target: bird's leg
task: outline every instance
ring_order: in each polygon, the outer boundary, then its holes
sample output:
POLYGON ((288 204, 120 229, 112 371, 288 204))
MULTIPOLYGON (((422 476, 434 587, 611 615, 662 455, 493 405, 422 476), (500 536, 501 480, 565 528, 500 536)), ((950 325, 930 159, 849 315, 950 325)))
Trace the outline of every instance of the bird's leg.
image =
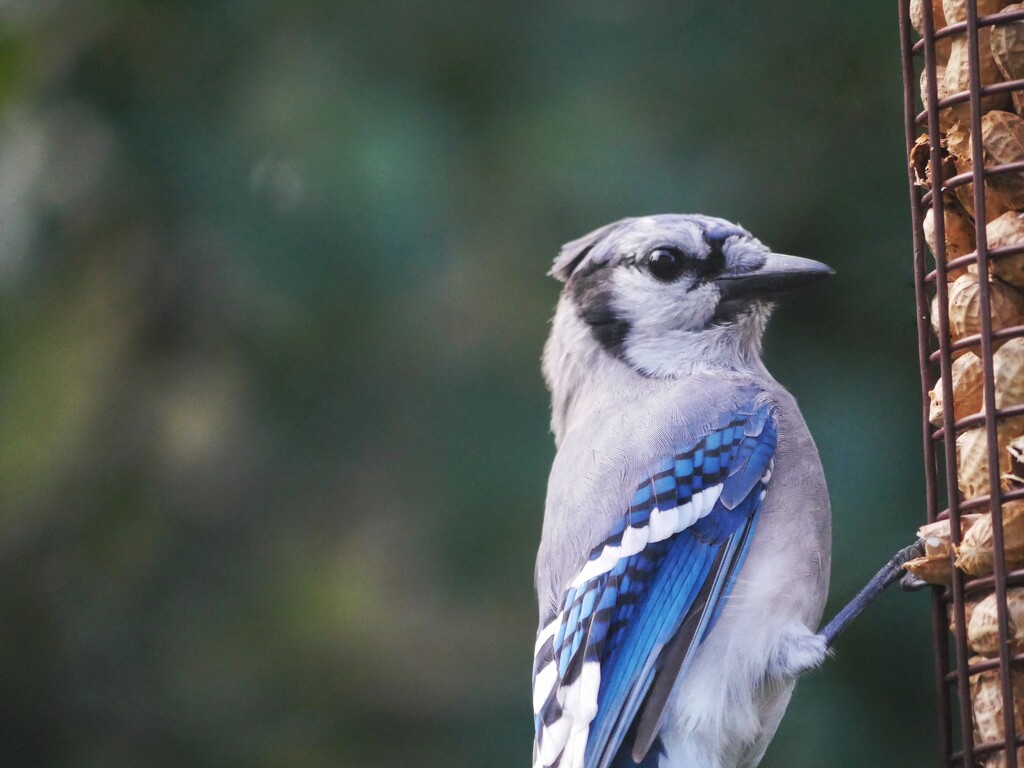
POLYGON ((875 575, 857 594, 822 630, 820 634, 831 648, 837 638, 867 606, 871 604, 886 588, 900 578, 905 562, 924 554, 923 539, 914 544, 902 549, 887 563, 875 575))

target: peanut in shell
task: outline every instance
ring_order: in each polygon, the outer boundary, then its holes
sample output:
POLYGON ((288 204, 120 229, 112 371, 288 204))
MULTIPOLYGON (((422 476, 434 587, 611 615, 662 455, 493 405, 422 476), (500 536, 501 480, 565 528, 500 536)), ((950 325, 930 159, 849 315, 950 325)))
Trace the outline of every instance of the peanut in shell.
MULTIPOLYGON (((945 246, 945 261, 947 262, 975 251, 975 229, 974 225, 960 204, 951 196, 944 196, 943 203, 944 236, 945 246)), ((923 235, 934 257, 938 260, 938 254, 936 246, 935 213, 933 208, 928 208, 923 221, 923 235)), ((966 267, 947 271, 946 277, 950 282, 966 272, 966 267)))
MULTIPOLYGON (((965 620, 965 626, 969 626, 974 612, 982 597, 977 595, 965 596, 964 602, 965 620)), ((956 616, 952 602, 947 609, 947 616, 949 620, 949 629, 951 633, 956 634, 957 628, 956 616)))
MULTIPOLYGON (((994 110, 982 116, 981 125, 981 133, 986 169, 1007 164, 1024 162, 1024 119, 1014 113, 1000 110, 994 110)), ((1024 171, 986 175, 986 187, 996 199, 1008 208, 1014 210, 1024 209, 1024 171)))
MULTIPOLYGON (((973 651, 988 657, 994 657, 1000 655, 1000 646, 998 628, 997 594, 992 593, 978 603, 967 625, 968 642, 973 651)), ((1006 591, 1007 637, 1010 651, 1015 654, 1024 651, 1024 588, 1013 588, 1006 591)))
MULTIPOLYGON (((1024 214, 1016 211, 1008 211, 988 223, 986 227, 987 248, 991 251, 995 249, 1013 246, 1024 246, 1024 214)), ((1008 284, 1018 288, 1024 288, 1024 253, 1002 256, 989 259, 989 268, 991 273, 1008 284)))
MULTIPOLYGON (((921 526, 917 532, 918 539, 924 540, 925 556, 937 556, 948 557, 952 550, 950 521, 948 518, 921 526)), ((973 524, 982 515, 976 514, 965 514, 960 517, 961 529, 961 540, 973 524)))
MULTIPOLYGON (((925 554, 906 563, 903 567, 917 578, 935 585, 947 585, 951 583, 953 545, 951 540, 950 521, 946 519, 921 526, 917 532, 918 538, 924 541, 925 554)), ((973 514, 965 514, 960 517, 961 529, 961 540, 981 515, 973 514)))
POLYGON ((1008 408, 1024 404, 1024 338, 1017 337, 1007 341, 993 354, 993 371, 995 387, 995 400, 997 409, 1008 408))
MULTIPOLYGON (((996 409, 1003 409, 1024 405, 1024 338, 1020 337, 1003 342, 993 355, 993 370, 996 409)), ((951 380, 954 404, 954 421, 983 411, 983 369, 980 358, 974 352, 967 352, 951 363, 951 380)), ((943 393, 940 380, 929 394, 931 400, 929 419, 935 426, 941 426, 944 413, 943 393)))
MULTIPOLYGON (((970 50, 966 33, 961 33, 953 38, 944 76, 945 92, 951 97, 969 90, 970 84, 970 50)), ((979 75, 983 86, 996 84, 1003 81, 1003 76, 996 64, 992 53, 990 40, 992 27, 978 28, 978 43, 979 75)), ((1008 108, 1012 102, 1007 93, 999 93, 981 98, 981 113, 1008 108)), ((971 113, 970 101, 962 101, 948 108, 952 110, 954 119, 969 124, 971 113)))
MULTIPOLYGON (((1018 21, 998 25, 993 27, 990 39, 990 45, 994 61, 1006 80, 1015 80, 1024 78, 1024 22, 1018 21)), ((1015 90, 1011 95, 1015 111, 1020 115, 1024 109, 1024 93, 1015 90)), ((1005 7, 1002 13, 1024 10, 1024 3, 1015 3, 1005 7)))
MULTIPOLYGON (((945 22, 948 25, 967 21, 967 0, 943 0, 942 5, 945 22)), ((1007 0, 977 0, 977 14, 979 18, 997 13, 1008 4, 1007 0)))
MULTIPOLYGON (((954 408, 954 421, 981 411, 983 406, 983 371, 980 358, 973 352, 968 351, 953 361, 951 368, 951 379, 954 408)), ((941 379, 929 393, 930 400, 929 421, 936 426, 942 426, 944 411, 942 384, 941 379)))
MULTIPOLYGON (((1003 708, 1003 696, 999 668, 976 673, 970 677, 970 688, 975 741, 978 744, 1005 740, 1005 735, 1003 708)), ((1011 668, 1011 685, 1013 697, 1014 729, 1019 734, 1024 733, 1024 672, 1016 668, 1011 668)), ((1005 751, 996 751, 979 758, 979 763, 986 768, 1004 768, 1007 764, 1005 751)), ((1017 748, 1017 765, 1024 765, 1024 748, 1017 748)), ((975 664, 984 661, 983 657, 972 657, 968 663, 975 664)))
MULTIPOLYGON (((954 341, 967 336, 980 333, 981 329, 980 308, 980 295, 981 287, 977 275, 968 273, 956 279, 949 287, 948 292, 950 333, 954 341)), ((991 317, 991 330, 998 330, 1024 323, 1024 294, 998 280, 990 280, 988 284, 989 306, 991 317)))
MULTIPOLYGON (((955 548, 955 565, 966 573, 975 576, 986 576, 993 573, 993 532, 991 512, 980 515, 963 537, 961 544, 955 548)), ((1018 500, 1004 503, 1002 507, 1002 518, 1004 553, 1007 569, 1017 568, 1024 564, 1024 502, 1018 500)))
MULTIPOLYGON (((924 0, 911 0, 909 10, 911 24, 920 35, 924 35, 924 0)), ((941 0, 931 0, 930 4, 932 8, 932 27, 935 32, 947 26, 941 0)), ((943 38, 935 41, 935 47, 936 59, 940 62, 945 62, 950 55, 951 42, 950 38, 943 38)))
MULTIPOLYGON (((936 76, 937 101, 942 101, 946 96, 945 76, 946 68, 945 64, 937 64, 935 68, 936 76)), ((956 120, 953 109, 948 106, 938 110, 939 126, 941 131, 946 131, 953 125, 956 120)), ((929 105, 928 70, 921 71, 920 80, 920 92, 922 105, 926 111, 929 105)), ((949 43, 948 39, 939 42, 949 43)))
MULTIPOLYGON (((987 431, 983 425, 972 429, 968 429, 958 436, 956 442, 958 486, 965 500, 989 494, 991 489, 989 476, 987 431)), ((1002 420, 997 425, 999 469, 1000 477, 1010 470, 1011 464, 1007 447, 1011 440, 1024 433, 1024 417, 1018 417, 1002 420)), ((982 525, 980 520, 974 527, 982 525)))

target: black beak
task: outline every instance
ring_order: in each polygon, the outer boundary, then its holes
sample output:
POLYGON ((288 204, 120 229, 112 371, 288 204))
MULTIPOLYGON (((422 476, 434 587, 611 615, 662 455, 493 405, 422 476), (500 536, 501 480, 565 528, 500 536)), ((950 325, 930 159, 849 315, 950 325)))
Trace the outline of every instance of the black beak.
POLYGON ((753 271, 738 273, 724 273, 714 280, 720 291, 722 301, 749 298, 766 298, 796 289, 834 274, 834 270, 819 261, 788 255, 769 253, 763 266, 753 271))

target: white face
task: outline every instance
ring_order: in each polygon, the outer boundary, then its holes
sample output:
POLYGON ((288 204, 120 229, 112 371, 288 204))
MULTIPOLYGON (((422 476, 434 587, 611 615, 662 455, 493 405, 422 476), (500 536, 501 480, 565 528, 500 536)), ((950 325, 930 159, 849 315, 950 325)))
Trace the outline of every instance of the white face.
POLYGON ((652 217, 652 221, 638 220, 600 251, 589 261, 582 261, 569 279, 566 290, 603 349, 647 376, 676 375, 714 357, 719 363, 759 357, 760 338, 771 305, 759 298, 723 298, 722 275, 751 273, 764 266, 769 250, 745 231, 716 219, 673 221, 671 227, 652 217))
POLYGON ((719 304, 720 294, 718 287, 711 279, 702 280, 696 273, 687 272, 670 281, 661 280, 653 276, 650 270, 641 265, 621 265, 610 270, 610 280, 614 306, 619 313, 631 322, 632 336, 645 335, 655 337, 674 330, 699 331, 711 324, 719 304))

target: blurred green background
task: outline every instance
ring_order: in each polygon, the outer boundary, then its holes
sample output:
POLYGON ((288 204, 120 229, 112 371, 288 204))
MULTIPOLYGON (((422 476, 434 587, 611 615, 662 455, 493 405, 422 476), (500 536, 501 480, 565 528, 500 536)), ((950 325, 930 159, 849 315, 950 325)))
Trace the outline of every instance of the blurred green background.
MULTIPOLYGON (((895 3, 804 0, 786 3, 594 2, 342 2, 322 0, 5 0, 0 5, 0 758, 2 766, 333 766, 527 766, 531 748, 529 673, 536 618, 531 575, 552 448, 539 356, 559 286, 544 274, 560 244, 626 214, 702 211, 739 221, 776 249, 826 260, 839 274, 779 310, 766 341, 769 367, 800 399, 829 475, 836 517, 832 612, 912 533, 924 516, 910 238, 895 3)), ((927 596, 890 593, 841 639, 835 659, 801 684, 765 766, 933 766, 935 746, 927 596)))

